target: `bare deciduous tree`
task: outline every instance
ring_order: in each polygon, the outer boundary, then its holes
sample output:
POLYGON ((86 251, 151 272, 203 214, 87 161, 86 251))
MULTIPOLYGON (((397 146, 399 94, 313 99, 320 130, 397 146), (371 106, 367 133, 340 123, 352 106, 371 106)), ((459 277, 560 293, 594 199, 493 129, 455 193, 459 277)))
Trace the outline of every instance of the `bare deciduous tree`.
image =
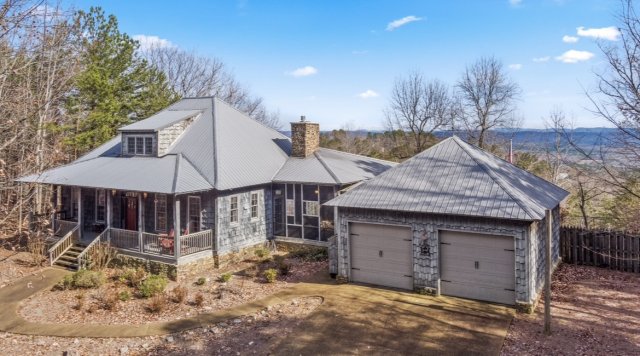
POLYGON ((404 133, 408 133, 415 153, 421 152, 427 147, 428 142, 435 130, 450 128, 452 120, 453 102, 449 88, 442 82, 438 80, 426 81, 421 73, 413 72, 406 77, 397 79, 392 90, 389 106, 385 113, 387 130, 392 131, 399 130, 404 133))
POLYGON ((632 183, 640 173, 640 22, 635 10, 633 1, 627 0, 622 2, 622 8, 619 15, 620 27, 620 41, 604 43, 600 41, 599 46, 603 54, 607 67, 605 72, 596 74, 598 81, 598 89, 596 93, 586 93, 593 106, 593 112, 615 126, 619 132, 614 143, 596 150, 590 151, 579 149, 582 154, 605 173, 605 182, 623 192, 640 200, 640 193, 632 183), (615 147, 614 151, 609 147, 615 147))
POLYGON ((251 95, 247 89, 237 81, 223 62, 216 58, 200 56, 195 53, 186 51, 176 47, 152 46, 142 53, 145 58, 164 73, 175 91, 182 97, 216 96, 244 112, 254 119, 276 129, 280 128, 282 125, 279 119, 279 113, 268 111, 265 106, 262 98, 251 95))
POLYGON ((461 122, 468 132, 470 137, 476 141, 479 147, 484 148, 486 144, 487 132, 493 128, 504 127, 511 127, 514 123, 515 102, 521 91, 518 85, 510 79, 501 62, 493 57, 483 57, 465 68, 461 78, 457 83, 456 87, 462 106, 460 117, 461 122))

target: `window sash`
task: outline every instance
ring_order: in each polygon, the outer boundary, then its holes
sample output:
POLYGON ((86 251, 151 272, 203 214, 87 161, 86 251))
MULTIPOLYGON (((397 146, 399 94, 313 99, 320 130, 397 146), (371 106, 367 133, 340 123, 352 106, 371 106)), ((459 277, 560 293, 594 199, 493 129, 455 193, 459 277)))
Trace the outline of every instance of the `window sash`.
POLYGON ((103 222, 105 221, 106 209, 105 210, 106 202, 106 191, 103 189, 97 189, 95 193, 95 221, 98 222, 103 222))
POLYGON ((136 136, 132 135, 127 137, 127 153, 130 155, 152 155, 154 150, 154 137, 150 135, 140 135, 136 136))
POLYGON ((188 229, 189 227, 188 233, 192 233, 200 231, 201 223, 201 204, 200 197, 194 196, 188 196, 188 208, 189 224, 188 229))
POLYGON ((252 193, 251 196, 251 218, 254 219, 258 218, 259 217, 258 212, 258 205, 259 197, 258 193, 252 193))
POLYGON ((230 222, 233 223, 237 223, 238 221, 238 198, 239 197, 235 196, 230 198, 230 222))
POLYGON ((154 206, 155 210, 155 231, 166 232, 167 228, 167 203, 166 194, 155 194, 154 206))

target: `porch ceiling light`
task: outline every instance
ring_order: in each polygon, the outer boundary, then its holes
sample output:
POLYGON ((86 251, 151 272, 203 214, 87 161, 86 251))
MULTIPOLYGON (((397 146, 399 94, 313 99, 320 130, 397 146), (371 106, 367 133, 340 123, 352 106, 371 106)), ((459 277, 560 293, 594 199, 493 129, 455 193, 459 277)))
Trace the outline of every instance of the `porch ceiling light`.
POLYGON ((146 199, 148 195, 148 193, 147 192, 143 192, 143 197, 146 199))
POLYGON ((112 189, 111 192, 114 197, 116 193, 116 189, 112 189))

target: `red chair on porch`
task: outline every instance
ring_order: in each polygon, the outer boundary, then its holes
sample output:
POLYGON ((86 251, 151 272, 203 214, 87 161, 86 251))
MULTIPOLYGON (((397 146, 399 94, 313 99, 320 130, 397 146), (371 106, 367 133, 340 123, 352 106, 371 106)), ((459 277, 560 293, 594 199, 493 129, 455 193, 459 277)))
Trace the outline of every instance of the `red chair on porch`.
POLYGON ((167 236, 168 237, 161 237, 159 242, 162 249, 162 253, 166 253, 171 254, 173 255, 175 243, 174 242, 175 237, 175 233, 173 229, 172 228, 167 236))

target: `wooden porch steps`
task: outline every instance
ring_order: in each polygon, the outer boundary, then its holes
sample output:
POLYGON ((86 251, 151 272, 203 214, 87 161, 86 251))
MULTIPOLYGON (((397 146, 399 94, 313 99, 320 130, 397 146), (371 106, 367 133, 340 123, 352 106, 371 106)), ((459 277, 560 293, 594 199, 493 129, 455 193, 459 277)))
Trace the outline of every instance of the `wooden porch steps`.
POLYGON ((78 266, 77 259, 78 255, 86 248, 86 245, 76 243, 55 261, 54 265, 61 268, 75 271, 78 270, 78 266))

